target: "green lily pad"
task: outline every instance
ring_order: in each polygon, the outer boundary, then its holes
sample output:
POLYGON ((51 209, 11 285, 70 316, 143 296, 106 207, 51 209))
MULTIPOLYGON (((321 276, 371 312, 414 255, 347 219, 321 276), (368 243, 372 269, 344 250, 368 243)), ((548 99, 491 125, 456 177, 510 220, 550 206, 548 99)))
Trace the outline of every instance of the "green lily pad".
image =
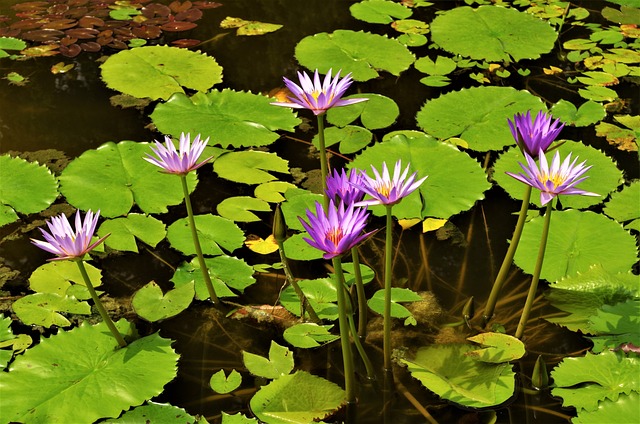
POLYGON ((168 99, 175 93, 184 93, 183 87, 204 92, 214 85, 222 81, 222 69, 213 58, 201 53, 179 48, 166 46, 145 46, 122 51, 110 56, 101 66, 101 76, 109 88, 140 98, 148 97, 154 99, 168 99))
POLYGON ((284 331, 283 336, 285 340, 293 346, 299 348, 314 348, 337 340, 340 338, 338 335, 332 334, 328 331, 334 326, 330 325, 320 325, 313 323, 301 323, 288 328, 284 331))
MULTIPOLYGON (((401 159, 403 166, 410 164, 410 172, 417 171, 417 178, 429 175, 420 188, 405 198, 398 204, 393 206, 393 214, 398 218, 421 218, 430 217, 447 218, 472 207, 476 200, 482 200, 484 191, 490 187, 483 170, 477 162, 451 145, 439 142, 425 135, 420 136, 413 134, 406 135, 402 132, 387 134, 384 141, 366 149, 349 166, 370 172, 370 164, 380 171, 384 160, 391 169, 397 160, 401 159)), ((377 215, 384 214, 384 207, 378 206, 370 208, 377 215)))
MULTIPOLYGON (((230 253, 243 246, 244 239, 244 233, 236 224, 225 218, 208 214, 194 216, 194 220, 203 254, 208 255, 219 255, 223 254, 223 248, 230 253)), ((176 221, 169 226, 167 230, 167 238, 172 246, 187 255, 196 255, 191 230, 189 226, 188 218, 183 218, 176 221)))
POLYGON ((621 150, 630 151, 638 151, 638 140, 640 133, 640 131, 635 131, 631 129, 623 128, 616 125, 605 122, 601 122, 595 126, 596 135, 600 137, 605 137, 610 144, 621 150))
POLYGON ((616 402, 621 394, 629 395, 633 392, 640 392, 640 386, 637 378, 637 371, 640 366, 640 359, 632 356, 627 357, 623 354, 610 351, 606 351, 596 355, 588 353, 584 357, 566 358, 551 372, 551 376, 554 380, 556 387, 552 390, 552 394, 563 398, 563 406, 573 406, 578 410, 594 411, 598 409, 599 402, 608 399, 616 402))
POLYGON ((236 34, 240 36, 248 36, 261 35, 276 31, 284 25, 277 24, 265 23, 257 21, 250 21, 239 18, 227 17, 220 23, 220 28, 237 28, 236 34))
POLYGON ((393 99, 377 94, 359 93, 354 95, 344 97, 344 99, 359 98, 366 98, 368 101, 337 108, 332 108, 327 111, 327 121, 332 124, 341 127, 346 126, 354 121, 359 117, 364 127, 370 130, 385 128, 393 124, 399 116, 399 108, 393 99))
MULTIPOLYGON (((540 277, 552 283, 563 277, 578 272, 586 272, 593 264, 600 264, 604 269, 614 273, 629 271, 637 259, 637 253, 635 239, 617 223, 599 214, 574 210, 553 211, 544 261, 540 277)), ((535 266, 544 217, 536 217, 525 225, 514 259, 516 264, 526 273, 532 274, 535 266)))
POLYGON ((67 327, 71 325, 70 321, 60 313, 66 313, 87 315, 91 315, 91 306, 86 302, 80 301, 74 297, 68 296, 63 296, 53 293, 36 293, 27 295, 17 300, 11 305, 14 312, 23 323, 29 325, 40 325, 48 328, 52 326, 67 327))
POLYGON ((259 421, 255 418, 249 418, 241 413, 233 414, 233 415, 225 413, 226 412, 222 411, 222 424, 259 424, 259 421))
MULTIPOLYGON (((578 142, 567 141, 557 149, 545 155, 550 164, 557 150, 562 160, 572 153, 572 158, 578 157, 578 163, 585 161, 588 166, 593 167, 584 174, 589 177, 576 187, 601 195, 599 196, 561 195, 559 198, 563 208, 572 208, 583 209, 601 203, 603 199, 607 197, 609 193, 615 190, 622 181, 623 175, 611 158, 599 150, 578 142)), ((524 173, 519 163, 527 164, 519 148, 511 148, 495 162, 493 178, 511 197, 521 200, 524 184, 504 172, 524 173)), ((530 202, 541 208, 540 194, 539 190, 533 189, 530 202)))
POLYGON ((628 395, 622 394, 614 401, 606 399, 598 403, 598 408, 593 411, 580 410, 576 417, 572 418, 572 423, 576 424, 631 423, 640 422, 640 412, 637 405, 640 404, 640 395, 634 391, 628 395))
POLYGON ((601 104, 589 100, 581 105, 578 109, 570 102, 562 99, 554 105, 550 111, 554 118, 557 118, 566 124, 570 124, 579 127, 587 126, 595 123, 606 117, 606 111, 601 104))
POLYGON ((290 190, 286 192, 285 196, 287 200, 281 204, 281 209, 287 228, 301 231, 305 230, 297 217, 301 217, 307 221, 306 212, 308 209, 315 214, 315 203, 318 202, 323 203, 323 197, 324 196, 300 189, 295 190, 290 190))
POLYGON ((614 2, 622 5, 620 10, 609 7, 602 8, 602 16, 610 21, 620 24, 633 24, 640 25, 640 10, 637 9, 640 5, 637 1, 629 0, 627 4, 623 5, 620 1, 614 2))
POLYGON ((284 194, 287 190, 296 188, 296 186, 290 183, 281 181, 272 181, 270 182, 262 183, 255 188, 254 193, 255 197, 271 203, 279 203, 285 200, 284 194))
POLYGON ((272 424, 308 423, 323 419, 336 412, 345 403, 345 392, 337 385, 320 377, 308 373, 304 371, 298 371, 293 374, 283 376, 262 387, 251 399, 250 404, 251 410, 260 421, 272 424))
POLYGON ((256 211, 267 212, 271 211, 271 207, 266 201, 248 196, 237 196, 225 199, 217 205, 216 209, 221 216, 236 222, 254 222, 262 220, 258 216, 250 211, 256 211))
MULTIPOLYGON (((348 125, 342 128, 334 127, 329 127, 324 131, 325 139, 325 147, 329 147, 335 144, 339 143, 339 151, 344 154, 354 153, 361 150, 371 142, 373 135, 369 130, 358 126, 348 125)), ((313 144, 317 147, 319 147, 319 139, 317 135, 313 139, 313 144)))
POLYGON ((541 100, 527 91, 520 91, 510 87, 475 87, 446 94, 425 104, 417 114, 416 118, 419 126, 428 134, 442 140, 454 137, 458 137, 466 141, 470 149, 478 151, 500 150, 509 145, 516 145, 506 119, 512 119, 515 114, 530 110, 532 115, 545 108, 541 100))
POLYGON ((167 102, 158 104, 150 116, 158 131, 178 137, 182 131, 190 131, 195 134, 199 133, 203 137, 210 137, 210 144, 235 147, 262 146, 270 144, 279 138, 277 130, 293 131, 300 121, 289 108, 275 107, 269 103, 273 100, 265 96, 253 94, 249 92, 239 92, 228 89, 220 91, 215 90, 207 93, 199 92, 189 97, 180 92, 173 95, 167 102))
POLYGON ((28 46, 23 40, 11 37, 0 37, 0 58, 11 56, 4 50, 15 50, 19 51, 24 49, 28 46))
POLYGON ((269 379, 275 379, 288 374, 294 369, 294 362, 293 353, 286 347, 281 346, 274 341, 272 341, 270 346, 268 358, 245 351, 242 352, 243 358, 243 362, 248 371, 253 375, 269 379))
MULTIPOLYGON (((338 317, 336 285, 331 278, 321 278, 312 280, 303 280, 298 282, 299 287, 303 292, 319 318, 327 320, 336 320, 338 317)), ((300 316, 300 300, 292 286, 288 286, 282 292, 280 298, 280 302, 283 307, 296 316, 300 316)))
MULTIPOLYGON (((40 266, 33 272, 29 278, 29 286, 34 291, 42 293, 53 293, 61 296, 70 295, 71 288, 76 288, 73 294, 78 299, 85 300, 90 298, 84 279, 77 265, 74 261, 52 261, 40 266), (84 295, 80 294, 84 292, 84 295)), ((102 277, 100 270, 87 262, 84 262, 85 269, 94 288, 99 287, 102 283, 101 279, 102 277)))
MULTIPOLYGON (((8 421, 41 423, 50 422, 92 422, 105 417, 116 417, 132 406, 138 405, 162 392, 164 386, 176 376, 178 356, 171 347, 171 340, 160 337, 158 333, 136 340, 124 348, 118 348, 117 342, 104 323, 93 326, 84 323, 79 327, 69 331, 59 331, 57 335, 41 339, 40 343, 15 359, 9 368, 9 372, 0 374, 0 395, 3 405, 2 409, 3 419, 8 421)), ((122 320, 116 324, 122 334, 130 333, 132 329, 130 324, 122 320)))
POLYGON ((370 23, 387 24, 392 23, 396 19, 402 19, 407 18, 412 15, 412 10, 398 3, 384 0, 364 0, 350 6, 349 10, 354 18, 370 23))
POLYGON ((267 171, 272 171, 287 174, 289 173, 288 165, 288 161, 281 158, 274 153, 249 150, 228 153, 217 159, 214 164, 214 170, 220 177, 231 181, 249 184, 259 184, 271 181, 278 179, 267 171))
MULTIPOLYGON (((151 152, 149 144, 130 141, 123 141, 117 144, 110 142, 104 144, 97 149, 85 151, 82 155, 74 160, 65 168, 60 177, 61 191, 69 203, 82 210, 100 210, 103 217, 115 217, 127 214, 135 202, 145 213, 167 213, 167 205, 176 205, 185 200, 179 176, 159 172, 160 168, 144 160, 145 155, 151 152)), ((196 173, 192 172, 186 176, 190 191, 194 190, 197 180, 196 173)))
POLYGON ((352 78, 356 81, 367 81, 379 76, 378 70, 382 70, 398 76, 414 62, 414 55, 403 45, 397 41, 384 36, 365 32, 357 32, 349 30, 337 30, 332 33, 319 33, 302 39, 296 46, 295 55, 300 64, 310 69, 317 69, 321 73, 325 74, 331 69, 341 69, 343 74, 352 73, 352 78))
POLYGON ((515 337, 500 333, 494 333, 489 332, 485 333, 481 333, 475 336, 466 339, 479 344, 484 348, 468 352, 467 355, 471 356, 480 361, 490 363, 499 363, 512 361, 520 358, 524 356, 526 352, 524 343, 515 337))
POLYGON ((604 101, 611 102, 619 97, 615 90, 613 90, 607 87, 591 85, 584 88, 578 89, 578 94, 583 98, 597 102, 602 102, 604 101))
POLYGON ((153 402, 147 402, 147 404, 140 406, 126 412, 120 417, 114 420, 107 420, 103 422, 106 424, 131 424, 148 423, 179 424, 190 423, 195 424, 199 422, 196 417, 192 416, 183 409, 169 404, 164 404, 153 402))
POLYGON ((227 377, 224 370, 221 370, 216 373, 214 373, 210 379, 210 385, 212 389, 217 393, 224 394, 229 393, 235 390, 239 387, 242 382, 242 376, 233 368, 227 377))
POLYGON ((631 300, 613 305, 604 305, 598 310, 596 315, 590 318, 588 333, 599 335, 595 337, 589 337, 594 344, 592 351, 597 353, 607 349, 613 349, 623 343, 631 343, 637 347, 640 343, 640 299, 636 300, 631 300))
POLYGON ((640 218, 640 212, 638 209, 638 202, 640 198, 640 181, 636 180, 627 186, 624 186, 621 191, 612 194, 610 200, 605 203, 604 213, 610 217, 621 223, 625 223, 631 221, 625 228, 639 222, 640 218))
POLYGON ((194 284, 185 284, 177 287, 163 295, 162 289, 153 281, 147 284, 134 293, 132 300, 132 305, 135 311, 139 316, 148 321, 153 322, 175 316, 184 310, 189 306, 195 295, 194 284))
MULTIPOLYGON (((403 19, 397 20, 390 25, 397 31, 407 35, 421 35, 426 34, 430 32, 428 24, 422 21, 413 19, 403 19)), ((399 36, 398 40, 401 41, 399 36)))
MULTIPOLYGON (((234 289, 242 293, 248 287, 255 283, 255 278, 253 277, 254 269, 243 260, 234 257, 226 256, 217 256, 213 258, 205 258, 205 263, 207 267, 215 292, 218 297, 238 297, 237 293, 230 289, 234 289)), ((189 285, 195 282, 195 289, 196 299, 201 300, 205 300, 209 298, 209 294, 205 284, 204 279, 200 270, 198 258, 194 258, 190 263, 184 263, 177 268, 171 280, 177 288, 184 285, 189 285)))
POLYGON ((18 217, 17 212, 25 214, 37 213, 49 207, 58 196, 58 188, 56 179, 46 166, 41 166, 37 163, 29 162, 21 158, 2 155, 0 159, 0 197, 0 208, 4 209, 0 215, 0 226, 16 221, 18 217))
POLYGON ((414 67, 419 71, 426 74, 431 75, 436 75, 440 76, 449 74, 455 70, 457 66, 456 62, 452 59, 447 57, 442 56, 438 56, 435 61, 428 57, 423 57, 419 59, 414 63, 414 67))
POLYGON ((432 41, 446 51, 475 59, 481 59, 492 62, 501 61, 508 62, 526 59, 535 59, 551 51, 557 38, 557 34, 549 24, 526 13, 520 12, 515 9, 493 6, 481 6, 476 9, 469 7, 460 7, 444 12, 436 17, 431 24, 432 41))
POLYGON ((14 335, 10 327, 10 326, 13 321, 11 317, 6 317, 0 320, 0 370, 4 370, 14 354, 18 354, 24 352, 33 342, 32 338, 26 334, 22 334, 14 335), (3 349, 8 347, 12 349, 3 349))
POLYGON ((295 260, 314 260, 322 258, 324 252, 309 245, 303 238, 310 238, 308 233, 304 232, 304 233, 295 234, 288 238, 284 243, 284 248, 288 259, 295 260))
POLYGON ((428 40, 427 37, 421 34, 404 33, 397 37, 397 41, 409 47, 418 47, 426 45, 428 40))
MULTIPOLYGON (((417 321, 411 312, 399 302, 412 302, 421 301, 422 297, 415 292, 409 289, 403 288, 391 287, 391 316, 394 318, 405 318, 404 325, 417 325, 417 321)), ((374 294, 367 302, 368 307, 375 312, 382 315, 384 311, 384 290, 381 289, 375 292, 374 294)))
POLYGON ((153 217, 141 214, 128 214, 126 217, 107 220, 98 228, 98 235, 102 237, 110 233, 110 236, 105 240, 105 244, 111 248, 117 250, 138 252, 136 238, 144 242, 153 248, 166 237, 165 225, 160 221, 153 217))
POLYGON ((417 379, 428 389, 445 399, 465 406, 478 408, 498 405, 506 401, 513 395, 515 386, 515 375, 509 363, 491 364, 473 359, 468 353, 475 350, 474 346, 463 344, 447 344, 419 348, 414 360, 401 360, 407 367, 412 376, 417 379))

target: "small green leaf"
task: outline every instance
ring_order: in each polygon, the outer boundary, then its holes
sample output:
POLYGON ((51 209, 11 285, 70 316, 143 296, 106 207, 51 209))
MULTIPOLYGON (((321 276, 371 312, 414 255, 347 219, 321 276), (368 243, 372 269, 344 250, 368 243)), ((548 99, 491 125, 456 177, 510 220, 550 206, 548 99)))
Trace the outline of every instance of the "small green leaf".
POLYGON ((284 25, 277 24, 265 23, 257 21, 250 21, 238 18, 226 17, 220 24, 220 28, 237 28, 236 34, 240 36, 248 36, 261 35, 276 31, 284 25))
POLYGON ((628 185, 623 186, 622 190, 612 194, 610 199, 605 204, 604 213, 619 222, 624 223, 632 220, 636 220, 640 219, 640 212, 638 209, 638 201, 640 198, 640 181, 637 180, 628 185))
MULTIPOLYGON (((373 135, 369 130, 361 127, 350 125, 348 125, 342 128, 334 127, 327 128, 324 132, 326 147, 329 147, 334 144, 340 143, 339 149, 341 153, 346 154, 354 153, 359 151, 365 147, 371 142, 373 135)), ((313 139, 313 143, 317 148, 319 145, 319 139, 317 135, 313 139)))
MULTIPOLYGON (((404 306, 399 303, 402 302, 412 302, 421 301, 422 299, 417 293, 409 289, 391 287, 391 316, 394 318, 406 318, 405 325, 410 324, 415 325, 416 321, 411 312, 404 306)), ((384 290, 380 289, 367 301, 367 305, 374 311, 382 315, 384 311, 384 290)))
POLYGON ((369 99, 368 101, 342 107, 329 109, 327 113, 327 118, 328 122, 339 127, 343 127, 353 122, 359 117, 364 127, 371 130, 376 129, 385 128, 393 124, 399 115, 399 108, 393 99, 379 94, 359 93, 358 94, 344 97, 344 99, 359 98, 365 98, 369 99))
MULTIPOLYGON (((298 284, 318 316, 322 319, 331 320, 336 320, 338 317, 336 285, 331 278, 319 278, 321 279, 299 281, 298 284)), ((282 291, 280 299, 281 305, 294 315, 299 316, 301 311, 299 298, 292 287, 288 286, 282 291)))
POLYGON ((224 394, 232 392, 240 386, 242 382, 242 375, 233 368, 227 377, 224 370, 221 370, 216 373, 214 373, 210 379, 210 385, 212 389, 217 393, 224 394))
POLYGON ((237 196, 225 199, 217 205, 216 209, 221 216, 236 222, 254 222, 262 220, 256 215, 250 211, 256 211, 267 212, 271 211, 271 207, 266 201, 252 197, 246 196, 237 196))
POLYGON ((575 126, 580 127, 591 125, 603 119, 606 115, 606 111, 602 105, 590 100, 584 103, 577 109, 573 104, 566 100, 561 99, 554 105, 550 111, 554 118, 557 118, 566 124, 571 124, 575 126))
POLYGON ((260 184, 255 188, 254 193, 255 197, 271 203, 278 203, 282 202, 286 199, 283 195, 287 190, 292 189, 297 187, 291 183, 280 181, 273 181, 260 184))
MULTIPOLYGON (((223 254, 223 249, 231 253, 242 246, 244 241, 244 232, 233 222, 225 218, 208 214, 194 216, 195 225, 198 233, 202 251, 206 255, 219 255, 223 254)), ((167 238, 172 246, 185 254, 190 255, 196 254, 188 218, 183 218, 176 221, 169 226, 167 230, 167 238)))
POLYGON ((174 316, 186 309, 190 304, 195 294, 193 282, 189 284, 180 285, 163 295, 162 290, 153 280, 134 293, 132 300, 132 305, 135 311, 139 316, 148 321, 154 322, 174 316))
POLYGON ((350 6, 349 10, 354 18, 370 23, 387 24, 392 23, 396 19, 402 19, 407 18, 412 15, 412 10, 398 3, 384 0, 364 0, 350 6))
POLYGON ((442 56, 438 56, 435 61, 428 57, 423 57, 419 59, 414 63, 414 67, 421 72, 425 73, 429 75, 436 75, 440 76, 449 74, 455 70, 457 66, 456 62, 450 58, 442 56))
POLYGON ((12 305, 12 309, 24 324, 31 325, 40 325, 48 328, 52 326, 63 327, 72 325, 60 312, 76 314, 91 315, 91 308, 87 302, 82 302, 73 297, 66 296, 62 296, 52 293, 35 293, 23 297, 15 301, 12 305))
POLYGON ((124 251, 132 251, 138 253, 136 237, 150 246, 154 247, 165 238, 166 234, 165 225, 160 221, 153 217, 141 214, 129 214, 124 218, 118 218, 104 221, 97 231, 100 237, 110 234, 105 241, 106 245, 113 249, 124 251))
MULTIPOLYGON (((238 295, 230 289, 232 288, 242 293, 248 287, 255 283, 254 272, 252 267, 248 265, 245 261, 237 258, 223 255, 212 258, 205 258, 205 264, 207 267, 215 292, 218 297, 234 297, 238 295)), ((198 258, 194 258, 190 263, 183 263, 176 271, 171 280, 176 287, 186 284, 190 284, 193 280, 195 284, 196 299, 203 300, 209 298, 209 294, 205 284, 204 279, 200 270, 198 258)))
POLYGON ((294 347, 303 348, 313 348, 338 340, 340 337, 329 332, 333 325, 320 325, 313 323, 301 323, 288 328, 284 331, 283 335, 284 339, 294 347))
POLYGON ((258 151, 239 151, 226 154, 215 161, 214 166, 214 170, 220 177, 231 181, 249 184, 258 184, 278 179, 266 171, 271 171, 288 174, 288 162, 273 153, 258 151))
POLYGON ((484 348, 468 352, 467 355, 483 362, 494 363, 499 363, 512 361, 520 358, 524 356, 526 352, 524 344, 518 339, 509 335, 500 333, 481 333, 475 336, 466 339, 479 344, 484 348))
POLYGON ((584 88, 578 90, 578 94, 583 98, 597 102, 607 101, 610 102, 614 100, 618 97, 617 93, 613 90, 609 88, 600 86, 591 85, 584 88))
POLYGON ((294 361, 293 354, 289 349, 278 344, 272 340, 269 352, 269 358, 243 351, 243 360, 244 364, 250 373, 256 376, 272 379, 277 379, 282 376, 290 374, 294 367, 294 361))

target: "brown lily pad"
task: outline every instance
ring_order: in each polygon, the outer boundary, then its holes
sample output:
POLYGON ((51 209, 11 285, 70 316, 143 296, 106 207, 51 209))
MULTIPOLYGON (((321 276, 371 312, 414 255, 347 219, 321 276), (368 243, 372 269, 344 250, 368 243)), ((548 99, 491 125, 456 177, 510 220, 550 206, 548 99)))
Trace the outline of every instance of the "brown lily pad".
POLYGON ((195 1, 194 3, 193 1, 193 6, 198 8, 201 9, 209 9, 216 8, 222 6, 222 3, 220 3, 209 1, 195 1))
POLYGON ((69 37, 70 36, 66 36, 60 39, 60 44, 63 46, 68 46, 77 42, 78 40, 77 38, 69 37))
POLYGON ((107 45, 114 41, 114 38, 111 36, 98 36, 96 40, 97 43, 103 46, 107 45))
POLYGON ((93 16, 83 16, 78 22, 78 26, 80 27, 87 28, 102 27, 105 23, 103 19, 93 16))
POLYGON ((42 25, 41 29, 53 29, 62 30, 72 28, 77 25, 77 21, 74 19, 68 19, 60 19, 49 22, 42 25))
POLYGON ((89 42, 80 43, 80 46, 83 51, 90 52, 96 52, 100 51, 102 47, 99 43, 91 41, 89 42))
POLYGON ((49 6, 49 3, 45 1, 34 1, 30 2, 26 2, 14 5, 11 8, 17 11, 28 11, 36 9, 43 10, 48 6, 49 6))
POLYGON ((35 30, 24 32, 22 33, 21 38, 29 41, 40 42, 50 42, 60 40, 58 39, 66 34, 62 31, 51 29, 41 29, 39 30, 35 30))
POLYGON ((142 7, 141 11, 142 15, 150 19, 156 16, 168 17, 171 13, 171 9, 167 6, 155 3, 142 7))
POLYGON ((110 43, 109 42, 108 46, 119 50, 123 50, 128 49, 128 45, 122 41, 115 39, 110 43))
POLYGON ((194 47, 200 44, 202 40, 190 39, 178 39, 180 40, 175 40, 171 42, 171 44, 177 47, 184 48, 189 48, 194 47))
POLYGON ((69 11, 65 13, 65 16, 69 18, 78 19, 82 18, 84 16, 88 15, 90 11, 88 8, 84 7, 75 7, 70 9, 69 10, 69 11))
POLYGON ((161 27, 150 25, 142 25, 142 26, 134 28, 133 27, 131 31, 134 36, 138 38, 148 39, 152 39, 160 37, 162 33, 161 27))
POLYGON ((82 39, 91 39, 96 37, 101 32, 94 28, 73 28, 65 31, 65 34, 71 37, 82 39))
POLYGON ((63 56, 71 58, 77 56, 82 50, 82 49, 79 45, 74 43, 67 46, 60 46, 59 49, 60 52, 63 56))
POLYGON ((187 1, 181 2, 176 0, 169 4, 169 8, 175 13, 183 12, 191 8, 192 7, 192 3, 191 1, 187 1))
POLYGON ((168 32, 177 32, 189 30, 198 26, 194 22, 178 21, 172 21, 174 22, 169 22, 161 26, 161 29, 168 32))
POLYGON ((57 3, 52 5, 47 9, 47 12, 51 15, 63 15, 69 10, 69 6, 67 4, 61 3, 57 3))
POLYGON ((175 20, 178 21, 185 21, 194 22, 202 18, 203 13, 200 9, 194 8, 192 8, 185 11, 180 12, 175 15, 175 20))
POLYGON ((21 30, 7 27, 3 28, 0 28, 0 37, 12 37, 16 38, 21 32, 21 30))
POLYGON ((41 19, 37 18, 32 18, 28 19, 24 19, 20 21, 18 21, 10 25, 11 28, 23 30, 30 30, 40 28, 43 24, 41 19))
POLYGON ((68 0, 67 3, 68 5, 72 7, 83 6, 89 3, 89 0, 68 0))

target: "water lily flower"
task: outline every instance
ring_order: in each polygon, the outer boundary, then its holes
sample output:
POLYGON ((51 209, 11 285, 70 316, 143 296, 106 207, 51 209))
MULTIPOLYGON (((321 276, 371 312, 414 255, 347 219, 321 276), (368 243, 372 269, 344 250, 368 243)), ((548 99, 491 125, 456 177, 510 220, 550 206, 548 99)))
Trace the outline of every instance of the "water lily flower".
POLYGON ((558 119, 552 122, 552 117, 540 110, 533 122, 529 110, 524 114, 515 114, 513 122, 508 119, 508 123, 515 141, 522 151, 535 158, 540 150, 546 151, 550 145, 556 138, 565 125, 558 119))
POLYGON ((270 103, 273 105, 311 110, 316 115, 323 115, 329 108, 349 105, 366 101, 366 98, 348 99, 340 99, 352 83, 351 74, 347 74, 344 78, 340 79, 340 69, 332 80, 332 71, 330 68, 322 83, 317 68, 312 79, 305 72, 298 72, 299 85, 285 77, 283 79, 287 88, 295 97, 287 97, 291 102, 276 102, 270 103))
POLYGON ((368 212, 365 208, 355 207, 354 204, 348 204, 345 208, 345 203, 341 201, 336 209, 334 201, 330 200, 327 214, 319 201, 315 203, 316 214, 315 215, 308 209, 306 213, 309 223, 305 222, 302 217, 298 217, 303 226, 312 238, 303 239, 312 246, 324 252, 323 259, 330 259, 344 254, 368 237, 373 232, 363 233, 368 217, 368 212))
POLYGON ((525 173, 513 174, 515 173, 505 172, 510 176, 541 191, 540 201, 543 206, 559 195, 576 195, 599 196, 599 194, 589 192, 576 188, 575 186, 589 177, 582 175, 592 167, 590 166, 585 166, 586 161, 576 165, 578 157, 571 160, 571 153, 561 162, 559 151, 555 153, 550 167, 541 148, 538 153, 540 166, 538 166, 533 158, 525 152, 524 155, 527 162, 527 166, 520 164, 525 173))
POLYGON ((358 202, 364 198, 365 194, 360 187, 362 183, 362 178, 360 171, 352 168, 347 175, 347 174, 343 168, 340 173, 334 168, 332 174, 327 177, 327 186, 326 193, 329 198, 337 202, 341 200, 346 204, 358 202))
POLYGON ((75 217, 75 231, 71 226, 67 218, 64 214, 51 218, 47 223, 50 232, 40 229, 45 241, 35 239, 31 239, 32 243, 38 247, 46 251, 58 256, 49 260, 59 260, 80 258, 104 241, 108 235, 101 238, 92 244, 91 242, 100 213, 99 209, 95 214, 91 210, 87 211, 83 222, 80 216, 80 211, 78 210, 75 217))
POLYGON ((382 176, 375 167, 371 166, 375 178, 371 178, 364 171, 362 174, 363 181, 359 188, 374 198, 372 199, 356 202, 355 206, 376 205, 384 205, 389 206, 398 203, 405 197, 414 191, 426 180, 427 176, 415 181, 417 172, 415 172, 407 178, 410 165, 408 165, 401 174, 401 160, 398 160, 395 165, 392 179, 385 161, 383 163, 382 176))
POLYGON ((210 139, 201 140, 199 133, 194 139, 192 144, 190 140, 190 134, 186 134, 182 133, 179 142, 179 150, 176 149, 170 137, 165 136, 165 145, 156 140, 156 146, 151 148, 153 152, 157 157, 147 153, 147 155, 144 159, 157 166, 164 169, 164 172, 172 174, 185 175, 194 170, 202 166, 210 160, 212 156, 199 163, 197 161, 210 139))

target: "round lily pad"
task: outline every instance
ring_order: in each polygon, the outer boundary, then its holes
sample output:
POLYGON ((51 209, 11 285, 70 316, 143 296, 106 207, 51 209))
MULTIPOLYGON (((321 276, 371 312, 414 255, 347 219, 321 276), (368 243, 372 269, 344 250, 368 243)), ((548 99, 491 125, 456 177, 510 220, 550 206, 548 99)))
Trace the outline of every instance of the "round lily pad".
POLYGON ((393 124, 399 115, 399 108, 393 99, 377 94, 359 93, 354 95, 344 97, 344 99, 359 98, 367 98, 368 101, 336 108, 332 108, 327 111, 327 121, 332 124, 338 126, 343 127, 351 123, 359 117, 364 127, 370 130, 385 128, 393 124))
POLYGON ((509 87, 475 87, 446 94, 425 104, 417 114, 416 118, 419 126, 428 134, 440 139, 447 139, 451 137, 458 137, 467 142, 469 149, 479 151, 500 150, 506 146, 516 144, 508 125, 507 119, 513 119, 514 114, 529 111, 533 114, 546 109, 541 100, 527 91, 519 90, 509 87))
POLYGON ((206 91, 215 84, 222 82, 222 69, 213 58, 201 53, 175 47, 165 46, 146 46, 122 51, 109 57, 101 66, 102 78, 109 88, 140 98, 148 97, 154 99, 168 99, 173 93, 184 93, 183 87, 200 91, 206 91))
MULTIPOLYGON (((218 216, 208 215, 194 215, 195 226, 196 226, 203 254, 208 255, 219 255, 223 254, 222 248, 232 253, 235 249, 242 247, 244 239, 244 234, 242 230, 230 220, 218 216)), ((176 221, 169 226, 167 230, 167 238, 173 247, 188 255, 192 255, 196 253, 191 232, 187 218, 183 218, 176 221)))
POLYGON ((370 23, 387 24, 392 23, 396 19, 401 19, 408 18, 412 13, 411 9, 395 2, 384 0, 364 0, 350 6, 350 12, 354 18, 370 23))
POLYGON ((446 51, 475 59, 491 61, 503 61, 507 62, 538 58, 542 55, 551 51, 557 38, 557 34, 548 23, 529 14, 514 9, 495 6, 481 6, 475 9, 468 7, 458 7, 437 16, 431 24, 432 41, 446 51))

